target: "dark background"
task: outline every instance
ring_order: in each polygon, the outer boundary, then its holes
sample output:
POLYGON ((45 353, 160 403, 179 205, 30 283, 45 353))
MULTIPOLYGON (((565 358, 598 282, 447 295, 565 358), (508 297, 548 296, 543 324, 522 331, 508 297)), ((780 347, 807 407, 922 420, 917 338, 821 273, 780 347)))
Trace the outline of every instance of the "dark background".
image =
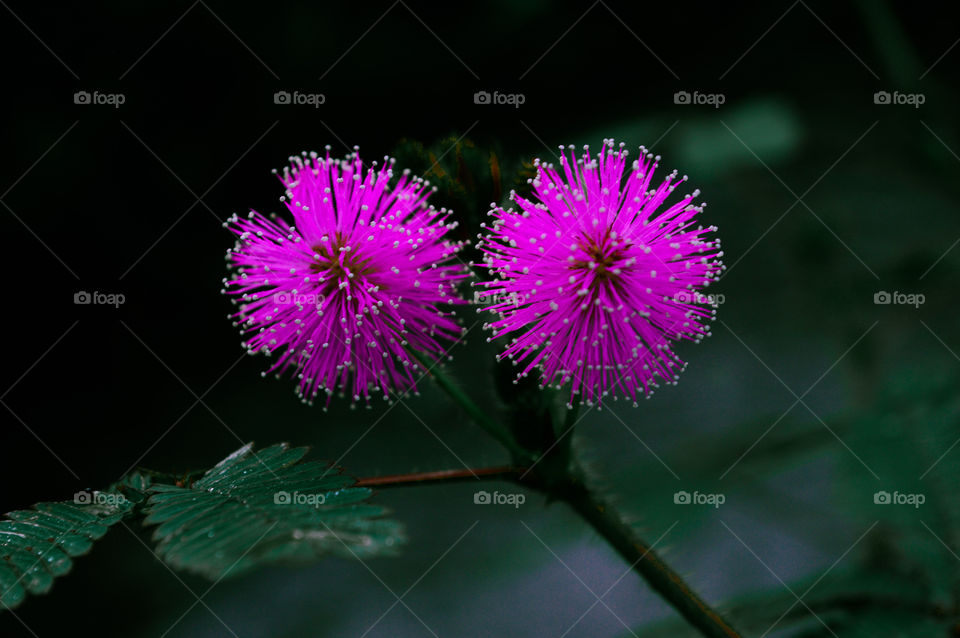
MULTIPOLYGON (((948 482, 957 465, 953 423, 935 407, 951 400, 960 347, 955 287, 959 265, 957 78, 960 30, 936 3, 671 3, 602 2, 374 3, 33 3, 4 0, 0 9, 3 78, 0 230, 5 260, 0 429, 0 511, 108 485, 136 464, 167 471, 206 468, 248 440, 302 444, 359 476, 504 463, 506 455, 428 382, 410 406, 353 411, 337 400, 328 413, 298 403, 290 380, 261 379, 268 360, 245 356, 220 289, 231 235, 220 225, 232 213, 281 211, 281 187, 270 173, 292 153, 331 146, 336 155, 357 144, 370 160, 395 153, 417 172, 429 169, 441 188, 431 202, 460 211, 472 235, 480 212, 497 196, 486 161, 495 152, 508 191, 523 164, 566 143, 598 145, 606 137, 653 148, 704 192, 705 222, 720 226, 728 272, 715 290, 725 296, 711 340, 678 348, 690 366, 679 381, 636 409, 621 404, 583 418, 576 439, 626 513, 712 603, 818 576, 840 558, 853 564, 885 526, 869 499, 877 488, 915 492, 937 476, 948 482), (892 396, 913 412, 927 466, 946 452, 927 478, 894 479, 904 440, 862 440, 846 425, 870 421, 892 396), (670 496, 678 489, 725 493, 727 503, 718 510, 675 507, 670 496), (274 104, 280 90, 324 94, 321 107, 274 104), (121 307, 73 304, 77 291, 124 294, 121 307), (923 306, 875 305, 875 292, 923 293, 923 306), (524 94, 522 107, 473 103, 475 91, 524 94), (74 104, 76 91, 123 94, 122 106, 74 104), (875 104, 876 91, 923 94, 923 106, 875 104), (677 90, 725 96, 723 106, 674 104, 677 90)), ((359 563, 335 559, 304 568, 273 568, 215 585, 169 570, 149 553, 149 530, 117 527, 48 594, 0 617, 0 635, 253 636, 362 635, 414 583, 403 604, 396 604, 367 636, 560 635, 615 584, 567 636, 616 636, 673 613, 624 564, 570 512, 531 493, 520 510, 474 506, 472 485, 394 489, 375 496, 407 525, 410 542, 402 556, 359 563)), ((495 349, 477 324, 449 367, 479 400, 495 405, 490 376, 495 349)), ((895 542, 955 572, 960 548, 948 531, 918 510, 895 542)))

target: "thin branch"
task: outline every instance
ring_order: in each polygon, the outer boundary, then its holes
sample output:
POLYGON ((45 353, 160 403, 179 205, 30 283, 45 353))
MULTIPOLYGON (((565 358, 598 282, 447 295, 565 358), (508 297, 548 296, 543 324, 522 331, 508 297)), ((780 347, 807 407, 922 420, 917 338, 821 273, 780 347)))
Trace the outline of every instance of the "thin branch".
POLYGON ((512 466, 501 466, 488 468, 444 470, 391 475, 358 479, 356 486, 371 487, 392 487, 414 485, 425 483, 443 483, 469 481, 475 481, 481 478, 489 480, 503 479, 508 480, 514 479, 526 469, 512 466))

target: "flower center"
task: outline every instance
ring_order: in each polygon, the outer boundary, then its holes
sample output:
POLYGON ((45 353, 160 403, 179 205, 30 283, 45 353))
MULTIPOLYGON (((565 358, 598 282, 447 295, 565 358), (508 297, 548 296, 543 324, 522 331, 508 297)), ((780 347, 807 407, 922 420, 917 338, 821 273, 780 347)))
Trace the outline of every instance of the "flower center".
POLYGON ((614 272, 617 268, 616 264, 623 260, 629 247, 627 243, 619 243, 611 239, 608 233, 598 241, 597 238, 584 236, 578 241, 578 246, 582 252, 586 254, 586 259, 581 258, 573 262, 572 268, 576 270, 593 271, 597 281, 606 281, 615 279, 619 273, 614 272))
POLYGON ((309 267, 310 272, 322 275, 327 281, 325 288, 332 289, 342 282, 354 277, 367 277, 376 271, 371 265, 371 259, 365 258, 351 247, 341 233, 337 232, 332 241, 321 242, 313 246, 314 255, 320 255, 312 261, 309 267))

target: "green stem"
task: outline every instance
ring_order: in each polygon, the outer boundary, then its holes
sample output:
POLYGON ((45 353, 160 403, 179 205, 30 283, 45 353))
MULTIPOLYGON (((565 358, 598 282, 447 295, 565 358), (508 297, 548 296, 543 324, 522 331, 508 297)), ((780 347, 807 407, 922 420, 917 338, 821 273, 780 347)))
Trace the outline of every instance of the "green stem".
POLYGON ((708 638, 739 638, 740 634, 714 610, 666 563, 659 557, 652 547, 645 543, 608 503, 599 498, 579 479, 560 489, 557 496, 566 502, 607 541, 636 572, 688 622, 708 638))
POLYGON ((498 421, 492 418, 471 399, 441 370, 439 366, 420 353, 416 352, 412 355, 421 363, 440 388, 444 390, 470 417, 473 421, 501 443, 511 453, 518 465, 530 465, 536 461, 536 456, 518 444, 510 431, 498 421))

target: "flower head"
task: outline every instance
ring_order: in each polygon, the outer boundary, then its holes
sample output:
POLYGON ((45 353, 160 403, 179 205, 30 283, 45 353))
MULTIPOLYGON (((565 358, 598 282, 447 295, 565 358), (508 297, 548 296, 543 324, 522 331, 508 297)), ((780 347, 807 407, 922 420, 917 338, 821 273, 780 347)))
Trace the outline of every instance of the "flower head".
POLYGON ((370 391, 381 391, 387 400, 391 391, 416 390, 413 372, 419 368, 410 351, 420 351, 434 358, 445 353, 441 341, 454 339, 462 332, 449 313, 438 310, 438 304, 461 302, 453 292, 455 283, 467 275, 461 265, 447 263, 463 245, 443 239, 455 223, 445 223, 450 212, 426 206, 430 184, 404 171, 391 189, 394 159, 365 169, 357 152, 344 159, 331 159, 328 152, 325 158, 313 153, 294 156, 280 178, 286 188, 285 203, 295 222, 290 226, 252 211, 247 218, 232 217, 226 224, 239 238, 227 257, 235 272, 225 280, 225 292, 234 295, 240 309, 234 316, 248 337, 244 345, 251 354, 258 352, 279 355, 270 371, 298 371, 298 394, 309 402, 319 393, 347 392, 356 403, 362 397, 369 403, 370 391))
POLYGON ((695 226, 695 219, 705 206, 693 204, 699 190, 668 206, 664 200, 688 177, 670 173, 655 189, 650 186, 660 158, 641 148, 641 157, 628 168, 627 151, 606 139, 598 157, 592 157, 586 146, 582 158, 576 158, 572 146, 561 150, 560 169, 537 160, 531 200, 511 194, 520 211, 493 208, 494 221, 480 245, 486 266, 498 279, 480 284, 495 301, 488 308, 500 317, 489 325, 495 338, 510 335, 512 339, 499 358, 508 357, 521 368, 520 377, 539 368, 542 385, 571 383, 571 402, 576 394, 589 404, 601 404, 608 395, 636 400, 640 394, 648 396, 660 381, 674 384, 685 364, 672 352, 671 341, 682 339, 698 341, 709 334, 709 323, 715 313, 698 290, 716 280, 722 268, 719 239, 704 239, 716 227, 695 226))

